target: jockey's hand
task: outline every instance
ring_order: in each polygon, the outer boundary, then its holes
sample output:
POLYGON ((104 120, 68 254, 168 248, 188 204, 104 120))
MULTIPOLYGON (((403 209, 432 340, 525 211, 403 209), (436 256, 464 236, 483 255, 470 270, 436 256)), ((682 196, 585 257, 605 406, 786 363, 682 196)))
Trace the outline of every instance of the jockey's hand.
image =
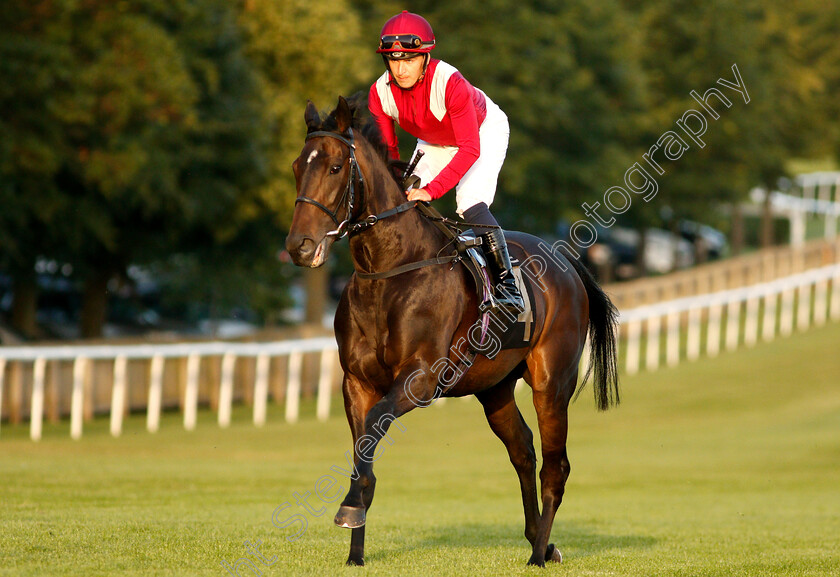
POLYGON ((422 189, 413 188, 407 192, 407 196, 409 201, 419 200, 422 201, 430 201, 432 200, 430 196, 426 190, 421 188, 422 189))

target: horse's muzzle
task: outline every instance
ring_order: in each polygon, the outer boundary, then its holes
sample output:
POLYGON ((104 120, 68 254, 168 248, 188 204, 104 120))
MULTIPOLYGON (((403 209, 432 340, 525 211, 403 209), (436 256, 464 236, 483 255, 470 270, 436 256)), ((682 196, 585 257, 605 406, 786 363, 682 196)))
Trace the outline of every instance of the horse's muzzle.
POLYGON ((319 242, 307 236, 294 234, 288 234, 286 241, 286 248, 291 257, 293 262, 298 266, 316 268, 324 264, 327 259, 329 248, 332 242, 332 238, 326 237, 319 242))

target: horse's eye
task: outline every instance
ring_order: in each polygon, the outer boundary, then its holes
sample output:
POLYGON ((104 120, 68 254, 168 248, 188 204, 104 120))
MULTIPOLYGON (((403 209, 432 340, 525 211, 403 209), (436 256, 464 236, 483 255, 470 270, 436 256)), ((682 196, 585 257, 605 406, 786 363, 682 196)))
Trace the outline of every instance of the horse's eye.
POLYGON ((336 174, 341 171, 342 166, 340 165, 333 165, 330 170, 330 174, 336 174))

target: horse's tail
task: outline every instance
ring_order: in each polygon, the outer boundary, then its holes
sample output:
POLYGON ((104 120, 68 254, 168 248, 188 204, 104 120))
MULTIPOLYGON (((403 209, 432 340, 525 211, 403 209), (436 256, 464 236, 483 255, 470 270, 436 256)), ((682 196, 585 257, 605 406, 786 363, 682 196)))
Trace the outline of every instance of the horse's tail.
MULTIPOLYGON (((594 369, 594 388, 596 404, 600 410, 605 410, 620 403, 616 348, 618 323, 618 310, 597 282, 589 270, 577 258, 568 258, 584 285, 589 301, 589 320, 590 358, 583 381, 584 385, 594 369)), ((576 392, 575 399, 579 395, 583 387, 576 392)))

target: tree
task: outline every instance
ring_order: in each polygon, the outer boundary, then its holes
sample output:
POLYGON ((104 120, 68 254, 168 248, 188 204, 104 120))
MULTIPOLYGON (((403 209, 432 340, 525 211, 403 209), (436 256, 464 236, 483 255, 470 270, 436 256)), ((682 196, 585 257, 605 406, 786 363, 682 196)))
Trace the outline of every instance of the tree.
MULTIPOLYGON (((114 201, 133 179, 144 174, 144 155, 166 131, 167 126, 185 119, 195 92, 180 65, 181 59, 166 32, 136 15, 105 8, 94 2, 61 1, 32 3, 16 1, 5 2, 0 17, 4 34, 1 46, 3 74, 6 78, 0 98, 8 115, 3 124, 2 169, 4 213, 2 217, 3 259, 16 278, 15 318, 34 319, 33 266, 37 257, 47 255, 83 265, 87 259, 79 256, 85 244, 114 248, 120 225, 109 220, 102 204, 114 201), (19 302, 27 303, 29 312, 18 311, 19 302), (140 73, 139 63, 148 70, 140 73)), ((92 268, 113 270, 115 259, 105 259, 92 268)), ((28 332, 33 328, 28 321, 23 328, 28 332)))
POLYGON ((835 162, 840 161, 840 124, 826 120, 840 118, 840 100, 836 97, 840 89, 840 44, 836 40, 836 32, 840 27, 840 1, 806 0, 785 6, 794 13, 787 17, 793 20, 798 41, 794 55, 799 63, 815 72, 806 88, 817 93, 818 101, 814 107, 813 116, 816 121, 803 128, 809 132, 814 146, 804 152, 810 152, 814 157, 833 156, 835 162))
POLYGON ((83 336, 98 336, 104 320, 109 282, 131 263, 149 262, 166 254, 230 240, 259 202, 253 193, 266 175, 264 154, 260 148, 261 115, 254 76, 244 56, 233 10, 222 0, 181 1, 165 4, 140 0, 118 3, 90 0, 83 2, 12 2, 4 13, 4 27, 12 31, 3 44, 5 67, 19 76, 2 95, 12 100, 11 143, 3 146, 4 194, 16 197, 15 212, 3 218, 25 232, 5 251, 7 261, 14 260, 25 271, 40 254, 70 262, 85 285, 81 329, 83 336), (38 84, 28 86, 24 78, 39 78, 38 84))
MULTIPOLYGON (((267 117, 270 175, 260 189, 260 197, 276 216, 277 226, 285 228, 289 226, 294 208, 295 191, 291 163, 300 151, 306 131, 303 119, 304 105, 309 98, 323 107, 333 106, 340 94, 346 95, 372 76, 372 60, 359 31, 362 23, 346 1, 312 2, 305 0, 246 0, 240 3, 239 23, 245 35, 248 55, 259 75, 261 93, 267 117)), ((320 325, 325 311, 329 270, 326 266, 304 272, 307 289, 306 321, 320 325)))
POLYGON ((710 206, 741 202, 755 185, 774 188, 790 157, 813 149, 815 129, 822 121, 819 109, 815 106, 819 88, 819 76, 812 64, 801 59, 803 42, 810 34, 797 15, 798 5, 755 1, 730 3, 719 0, 702 3, 679 0, 661 0, 657 2, 625 2, 640 14, 645 40, 644 68, 649 82, 652 111, 657 133, 669 129, 689 109, 700 109, 708 123, 702 146, 690 141, 691 149, 671 165, 659 179, 660 192, 656 203, 672 208, 674 215, 708 219, 710 206), (712 96, 711 101, 719 116, 716 120, 689 95, 692 89, 702 96, 709 87, 722 88, 716 81, 721 78, 734 82, 732 66, 737 68, 748 92, 749 102, 732 91, 722 89, 730 98, 731 108, 712 96))

